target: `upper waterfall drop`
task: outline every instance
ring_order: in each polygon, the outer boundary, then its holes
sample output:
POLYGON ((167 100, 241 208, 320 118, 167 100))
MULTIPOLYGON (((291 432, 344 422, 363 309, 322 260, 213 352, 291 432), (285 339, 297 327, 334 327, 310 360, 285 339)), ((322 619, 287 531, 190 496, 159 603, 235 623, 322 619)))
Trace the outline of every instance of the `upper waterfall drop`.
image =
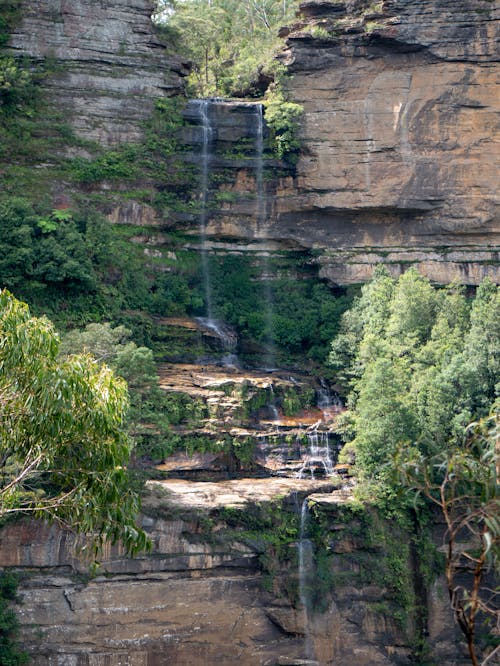
MULTIPOLYGON (((255 109, 256 123, 255 146, 255 177, 256 199, 256 222, 257 234, 261 237, 264 244, 267 239, 269 227, 267 216, 267 204, 264 183, 264 117, 262 104, 256 104, 255 109)), ((267 343, 268 347, 265 359, 265 367, 269 370, 275 370, 274 324, 273 320, 274 310, 274 301, 271 283, 271 273, 268 250, 264 247, 262 264, 263 294, 265 309, 265 320, 267 331, 267 343)))
POLYGON ((257 224, 258 228, 267 223, 266 217, 267 213, 267 208, 264 187, 264 162, 263 158, 264 152, 264 127, 263 104, 256 104, 256 128, 255 151, 256 166, 255 167, 256 194, 257 200, 257 224))
POLYGON ((213 299, 211 279, 208 254, 206 226, 207 222, 210 166, 211 156, 211 147, 214 137, 214 130, 212 126, 210 114, 210 106, 213 100, 207 99, 193 100, 197 107, 199 120, 202 131, 202 138, 200 156, 201 166, 200 189, 200 196, 201 206, 199 218, 199 229, 201 241, 201 251, 202 269, 205 299, 206 315, 207 322, 214 328, 213 307, 213 299))

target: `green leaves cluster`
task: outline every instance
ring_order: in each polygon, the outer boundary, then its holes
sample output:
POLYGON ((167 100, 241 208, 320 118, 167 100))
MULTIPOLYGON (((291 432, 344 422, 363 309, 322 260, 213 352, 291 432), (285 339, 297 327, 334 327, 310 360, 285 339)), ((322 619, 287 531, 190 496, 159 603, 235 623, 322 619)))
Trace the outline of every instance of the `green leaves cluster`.
POLYGON ((263 265, 251 259, 238 256, 219 257, 210 267, 213 278, 215 309, 218 317, 236 327, 243 349, 254 347, 256 342, 264 346, 272 340, 284 364, 306 365, 312 363, 324 363, 327 357, 330 341, 337 332, 341 316, 351 301, 351 297, 334 293, 327 285, 312 279, 295 280, 283 277, 271 281, 270 287, 273 302, 271 312, 264 298, 264 286, 260 279, 263 265))
POLYGON ((12 57, 6 56, 0 56, 0 112, 4 113, 8 110, 11 110, 24 101, 28 96, 32 86, 32 78, 28 70, 19 65, 12 57))
POLYGON ((99 365, 88 355, 70 356, 62 360, 58 358, 59 341, 52 325, 47 319, 31 317, 27 306, 5 291, 0 293, 0 521, 23 512, 56 521, 69 528, 88 534, 95 553, 107 541, 121 541, 130 553, 148 546, 145 534, 135 526, 134 519, 139 509, 139 497, 132 491, 126 467, 130 452, 130 444, 124 428, 128 401, 127 386, 107 366, 99 365))
POLYGON ((277 157, 281 159, 285 159, 293 163, 297 161, 298 153, 300 147, 299 132, 300 126, 299 122, 304 110, 302 106, 294 102, 288 101, 287 96, 282 87, 278 85, 275 85, 268 91, 265 102, 265 118, 267 125, 271 132, 271 138, 274 144, 277 157))
POLYGON ((7 572, 0 572, 0 663, 4 666, 20 666, 29 662, 28 654, 20 649, 17 644, 17 640, 19 624, 15 612, 10 606, 11 603, 16 601, 17 585, 17 580, 14 574, 7 572))
POLYGON ((344 315, 340 334, 333 341, 330 360, 339 377, 349 388, 349 410, 344 419, 343 428, 349 449, 355 452, 357 468, 361 478, 389 489, 392 485, 390 461, 401 444, 416 444, 423 455, 432 455, 463 440, 468 423, 476 417, 485 414, 498 393, 497 383, 500 369, 500 295, 497 287, 487 280, 478 289, 474 299, 468 299, 461 288, 455 285, 442 289, 436 289, 412 268, 395 281, 384 269, 378 269, 373 280, 363 287, 362 294, 351 310, 344 315))
POLYGON ((273 76, 275 65, 272 58, 280 42, 277 37, 278 29, 292 17, 299 4, 296 0, 167 0, 158 2, 157 23, 167 30, 169 43, 177 35, 176 48, 182 50, 193 63, 193 72, 189 78, 195 96, 223 95, 244 96, 260 96, 273 76))
POLYGON ((184 422, 197 423, 206 415, 204 408, 186 395, 167 393, 161 389, 152 350, 144 346, 138 346, 130 339, 132 334, 130 330, 121 325, 113 327, 110 323, 90 323, 82 330, 75 329, 65 334, 60 347, 60 352, 63 357, 75 353, 89 353, 100 364, 104 363, 110 366, 115 373, 126 381, 129 389, 130 402, 127 423, 129 433, 135 444, 135 456, 146 460, 161 461, 179 445, 169 425, 184 422))
POLYGON ((96 277, 89 255, 86 251, 84 239, 68 211, 54 211, 47 215, 38 217, 32 207, 24 198, 4 198, 0 203, 0 284, 11 289, 20 289, 25 294, 42 289, 48 286, 64 285, 65 290, 86 290, 95 288, 96 277))

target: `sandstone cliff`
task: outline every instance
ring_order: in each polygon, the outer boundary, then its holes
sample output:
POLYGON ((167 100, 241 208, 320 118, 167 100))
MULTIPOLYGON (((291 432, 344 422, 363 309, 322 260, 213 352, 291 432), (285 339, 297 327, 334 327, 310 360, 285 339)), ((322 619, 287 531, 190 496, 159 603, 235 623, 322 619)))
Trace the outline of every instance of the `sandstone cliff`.
POLYGON ((38 60, 49 59, 53 73, 46 78, 46 86, 52 98, 52 103, 65 112, 66 118, 80 137, 105 145, 136 141, 142 137, 141 123, 150 115, 155 98, 182 93, 182 78, 187 72, 185 63, 172 54, 166 55, 164 46, 154 32, 151 19, 154 3, 150 0, 112 0, 103 3, 90 0, 22 0, 20 10, 22 19, 12 36, 10 46, 14 53, 38 60))
MULTIPOLYGON (((301 129, 302 149, 295 175, 268 182, 268 238, 315 249, 324 276, 337 283, 361 282, 369 278, 376 263, 386 263, 396 275, 413 263, 429 278, 441 284, 456 279, 467 284, 476 284, 487 275, 499 281, 498 158, 498 59, 497 42, 499 5, 488 0, 421 0, 403 0, 332 2, 310 0, 301 4, 302 19, 282 32, 288 43, 281 57, 291 76, 288 83, 290 97, 305 107, 301 129)), ((243 211, 238 208, 212 216, 213 235, 259 236, 259 230, 244 219, 243 211)))
MULTIPOLYGON (((342 510, 343 492, 323 494, 329 482, 291 479, 255 479, 217 483, 199 483, 176 481, 150 483, 150 493, 145 502, 143 525, 153 541, 153 553, 133 559, 122 558, 116 547, 103 552, 101 575, 89 580, 85 567, 77 560, 71 535, 40 523, 20 523, 4 528, 0 545, 0 565, 12 567, 21 574, 19 616, 24 647, 30 651, 34 666, 207 666, 216 664, 249 666, 350 665, 355 654, 358 666, 410 665, 418 618, 413 611, 403 621, 397 599, 401 586, 387 567, 388 555, 404 557, 408 534, 386 532, 386 541, 368 536, 368 528, 342 510), (314 491, 327 548, 307 570, 307 587, 299 596, 298 517, 303 496, 314 491), (306 595, 308 607, 307 615, 302 604, 306 595)), ((429 615, 429 642, 433 658, 444 666, 465 664, 454 644, 456 636, 442 585, 438 580, 428 590, 428 598, 421 601, 429 615)), ((416 574, 415 563, 404 560, 409 585, 416 574)))
POLYGON ((500 229, 498 217, 498 53, 497 46, 500 6, 487 0, 389 0, 373 3, 359 1, 347 2, 303 2, 304 20, 291 30, 283 58, 292 76, 290 91, 294 99, 304 105, 303 141, 305 148, 297 169, 297 179, 278 203, 277 222, 279 232, 302 238, 323 249, 323 273, 338 282, 361 281, 370 274, 373 261, 385 261, 397 270, 414 261, 426 275, 441 283, 456 278, 466 283, 476 283, 485 275, 499 278, 497 253, 500 229))

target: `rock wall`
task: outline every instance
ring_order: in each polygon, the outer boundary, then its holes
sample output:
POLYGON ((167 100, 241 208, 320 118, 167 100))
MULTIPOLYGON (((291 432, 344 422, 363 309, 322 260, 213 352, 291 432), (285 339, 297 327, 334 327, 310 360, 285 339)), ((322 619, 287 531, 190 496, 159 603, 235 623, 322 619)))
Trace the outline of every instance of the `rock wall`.
POLYGON ((368 278, 376 261, 386 262, 397 272, 414 261, 427 276, 440 283, 455 279, 474 284, 487 275, 499 280, 497 251, 499 242, 497 149, 498 143, 498 96, 495 92, 498 70, 499 3, 482 0, 385 0, 381 2, 312 2, 301 4, 304 20, 291 29, 282 58, 292 76, 289 93, 304 106, 303 151, 294 185, 283 184, 276 222, 278 233, 304 239, 323 250, 322 273, 337 282, 358 282, 368 278))
MULTIPOLYGON (((280 55, 291 76, 288 83, 290 97, 305 107, 301 126, 302 150, 295 172, 279 173, 268 157, 265 168, 274 168, 274 176, 266 179, 266 208, 268 219, 264 232, 238 201, 211 215, 210 230, 214 237, 266 238, 271 241, 315 250, 323 277, 340 284, 362 282, 369 278, 376 263, 386 263, 396 275, 413 263, 426 275, 440 284, 456 279, 467 284, 478 284, 486 275, 499 281, 499 244, 497 148, 499 135, 497 82, 498 72, 498 4, 485 0, 438 1, 388 0, 381 2, 325 2, 312 0, 301 4, 302 20, 281 32, 287 36, 287 49, 280 55)), ((238 108, 220 105, 215 115, 223 128, 229 116, 238 125, 238 108)), ((240 190, 248 186, 248 177, 235 180, 240 190)))
MULTIPOLYGON (((385 263, 395 275, 412 265, 440 284, 456 279, 466 284, 478 284, 486 275, 500 282, 497 176, 498 100, 495 87, 498 75, 498 3, 487 0, 396 0, 331 2, 310 0, 301 4, 301 19, 282 31, 287 45, 280 57, 290 71, 289 96, 304 106, 301 156, 295 169, 276 161, 264 143, 260 207, 257 202, 256 141, 257 104, 214 101, 211 120, 216 124, 213 167, 218 171, 206 227, 212 251, 278 251, 292 248, 312 252, 322 276, 338 284, 359 283, 369 278, 376 263, 385 263)), ((57 65, 44 84, 79 136, 109 146, 141 139, 143 120, 150 115, 154 98, 180 93, 187 65, 166 50, 153 31, 150 19, 153 4, 147 0, 96 2, 89 0, 23 0, 22 21, 11 38, 11 47, 17 54, 49 59, 57 65)), ((166 215, 128 197, 105 211, 113 222, 190 227, 197 234, 197 215, 166 215)), ((187 162, 199 163, 200 139, 196 104, 187 107, 186 117, 192 127, 184 132, 187 162)))
MULTIPOLYGON (((90 580, 86 567, 76 556, 72 537, 56 528, 39 523, 14 524, 3 529, 0 545, 0 567, 13 567, 21 575, 19 614, 23 646, 31 653, 33 666, 208 666, 215 665, 274 666, 350 664, 354 654, 359 666, 409 665, 415 637, 415 618, 402 625, 392 610, 396 609, 392 587, 376 577, 385 556, 385 543, 370 544, 356 520, 348 522, 342 516, 343 492, 322 494, 330 489, 326 481, 286 479, 261 479, 213 484, 176 481, 150 483, 150 493, 145 503, 143 525, 153 541, 153 553, 132 559, 124 558, 115 547, 103 552, 101 574, 90 580), (283 530, 297 530, 302 497, 310 492, 318 503, 323 502, 321 522, 328 548, 322 577, 308 575, 310 599, 316 597, 316 607, 310 606, 307 615, 299 600, 298 543, 283 530), (261 516, 252 533, 247 514, 261 516), (277 548, 276 534, 282 534, 282 550, 277 548), (272 527, 267 516, 274 516, 272 527)), ((429 640, 432 656, 444 666, 464 665, 454 643, 457 637, 442 585, 438 581, 428 593, 429 640)))
POLYGON ((165 53, 165 47, 153 30, 151 19, 154 3, 150 0, 108 0, 101 2, 90 0, 22 0, 20 8, 21 21, 12 35, 10 46, 13 53, 39 60, 49 60, 51 71, 44 84, 57 108, 63 109, 67 119, 79 137, 105 145, 137 141, 142 135, 141 123, 150 115, 154 98, 182 93, 182 78, 187 72, 186 64, 177 56, 165 53))

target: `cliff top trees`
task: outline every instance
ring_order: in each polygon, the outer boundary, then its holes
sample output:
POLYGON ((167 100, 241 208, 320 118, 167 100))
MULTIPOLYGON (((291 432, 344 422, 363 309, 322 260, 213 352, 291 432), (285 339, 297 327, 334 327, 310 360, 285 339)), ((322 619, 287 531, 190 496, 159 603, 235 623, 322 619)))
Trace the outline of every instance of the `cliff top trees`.
POLYGON ((59 341, 51 323, 44 318, 31 317, 27 306, 5 291, 0 294, 0 521, 18 513, 26 513, 56 521, 65 527, 89 534, 96 552, 105 540, 122 541, 127 550, 132 552, 147 547, 147 537, 133 523, 139 507, 138 497, 131 489, 126 469, 130 451, 123 424, 128 404, 128 396, 125 382, 115 377, 109 368, 97 364, 89 355, 71 356, 62 361, 57 358, 59 341))
POLYGON ((272 55, 278 43, 277 34, 279 27, 292 17, 299 4, 295 0, 158 0, 157 22, 180 35, 178 48, 184 49, 185 55, 193 61, 193 71, 190 81, 197 94, 203 96, 216 94, 241 96, 251 94, 262 94, 258 83, 260 72, 271 68, 272 55))
POLYGON ((462 441, 468 424, 474 419, 485 415, 498 394, 496 383, 500 374, 500 291, 491 281, 486 281, 478 288, 475 298, 468 300, 460 287, 453 285, 445 289, 436 289, 414 270, 409 270, 396 281, 380 268, 350 311, 344 315, 341 332, 334 341, 330 359, 335 368, 341 370, 341 378, 350 388, 348 413, 345 422, 350 449, 355 451, 359 476, 369 485, 377 485, 385 489, 392 487, 390 462, 400 443, 416 443, 424 455, 432 455, 462 441))

